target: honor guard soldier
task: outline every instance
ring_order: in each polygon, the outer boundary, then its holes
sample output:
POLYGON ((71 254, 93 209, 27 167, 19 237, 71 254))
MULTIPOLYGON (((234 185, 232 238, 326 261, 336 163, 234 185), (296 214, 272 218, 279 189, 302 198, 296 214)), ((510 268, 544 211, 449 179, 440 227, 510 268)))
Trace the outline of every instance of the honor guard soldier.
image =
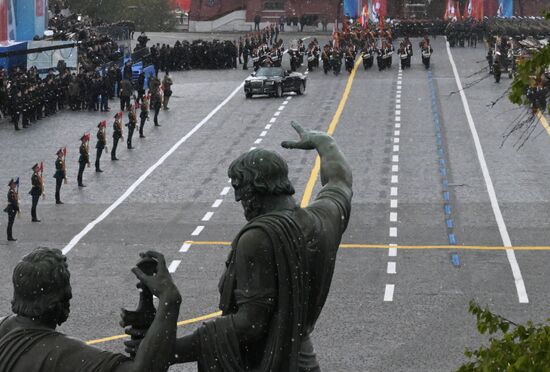
POLYGON ((125 125, 128 127, 127 146, 128 149, 133 149, 132 144, 132 139, 135 128, 136 130, 137 123, 137 119, 135 110, 135 106, 132 106, 128 115, 129 122, 125 125))
POLYGON ((141 106, 140 119, 140 126, 139 130, 140 138, 145 138, 143 131, 145 121, 149 119, 149 96, 145 95, 142 100, 141 106))
POLYGON ((11 179, 8 185, 9 189, 7 197, 8 199, 8 204, 4 211, 8 214, 7 237, 7 241, 14 241, 18 240, 14 238, 12 233, 13 225, 15 220, 15 216, 20 212, 19 205, 18 195, 19 177, 17 180, 11 179))
POLYGON ((100 167, 100 159, 103 151, 106 147, 106 121, 103 121, 98 124, 98 127, 96 149, 95 171, 98 172, 103 172, 100 167))
POLYGON ((79 161, 79 168, 78 175, 77 179, 79 187, 86 187, 82 181, 83 173, 86 166, 90 167, 89 154, 89 138, 90 140, 89 134, 84 134, 81 138, 81 144, 79 150, 80 154, 79 161))
POLYGON ((162 85, 164 94, 163 107, 164 110, 169 110, 168 103, 170 98, 172 94, 171 86, 173 85, 173 82, 168 71, 167 70, 162 83, 162 85))
POLYGON ((36 164, 32 167, 33 173, 31 179, 32 187, 29 193, 32 197, 32 205, 31 210, 32 222, 41 222, 37 217, 36 209, 38 204, 39 198, 44 195, 44 188, 42 175, 43 173, 43 165, 36 164))
POLYGON ((56 170, 54 177, 56 180, 56 189, 55 194, 56 204, 63 204, 60 198, 60 191, 62 183, 63 182, 67 183, 66 172, 65 160, 66 156, 66 148, 62 149, 59 149, 56 154, 57 154, 57 158, 55 162, 55 166, 56 170))
POLYGON ((114 116, 115 120, 113 124, 113 143, 111 153, 111 159, 112 161, 119 160, 116 156, 116 150, 118 145, 118 141, 123 138, 122 117, 122 112, 119 112, 114 116))

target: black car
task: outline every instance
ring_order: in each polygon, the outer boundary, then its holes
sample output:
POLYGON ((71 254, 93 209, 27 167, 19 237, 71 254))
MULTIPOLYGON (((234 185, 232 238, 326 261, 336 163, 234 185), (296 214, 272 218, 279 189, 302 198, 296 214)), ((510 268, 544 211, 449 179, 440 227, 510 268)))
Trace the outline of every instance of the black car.
POLYGON ((255 94, 269 95, 273 96, 280 97, 286 92, 295 92, 299 95, 301 95, 305 92, 306 84, 306 75, 296 72, 290 72, 280 67, 261 67, 254 73, 245 80, 244 89, 246 97, 250 98, 255 94))

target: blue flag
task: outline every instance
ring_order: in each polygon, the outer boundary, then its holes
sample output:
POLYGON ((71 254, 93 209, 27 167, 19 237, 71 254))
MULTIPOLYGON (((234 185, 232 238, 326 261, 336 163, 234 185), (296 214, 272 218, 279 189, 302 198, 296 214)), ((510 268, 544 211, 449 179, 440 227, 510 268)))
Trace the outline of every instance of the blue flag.
POLYGON ((355 19, 359 17, 359 11, 360 7, 359 2, 361 0, 344 0, 344 13, 345 17, 349 18, 353 18, 355 19))
POLYGON ((513 15, 513 0, 499 0, 499 7, 497 12, 497 16, 507 18, 511 18, 513 15))

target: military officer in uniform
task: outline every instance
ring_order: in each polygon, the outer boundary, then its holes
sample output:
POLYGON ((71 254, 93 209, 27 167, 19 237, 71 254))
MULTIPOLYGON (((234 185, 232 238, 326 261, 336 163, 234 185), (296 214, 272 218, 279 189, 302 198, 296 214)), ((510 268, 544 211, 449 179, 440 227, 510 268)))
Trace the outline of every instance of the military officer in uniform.
POLYGON ((137 123, 137 119, 135 110, 135 106, 133 106, 128 114, 128 116, 129 122, 125 125, 128 127, 127 146, 128 149, 133 149, 132 144, 132 139, 135 128, 136 130, 137 123))
POLYGON ((164 95, 163 105, 163 109, 165 110, 169 110, 168 103, 172 93, 171 87, 173 84, 172 78, 170 76, 168 71, 166 71, 166 73, 162 83, 164 95))
POLYGON ((119 112, 114 116, 115 120, 113 124, 113 143, 111 153, 111 159, 112 161, 119 160, 116 156, 116 152, 118 144, 118 141, 123 138, 122 118, 122 112, 119 112))
POLYGON ((44 187, 43 185, 43 181, 41 173, 41 168, 39 164, 35 164, 32 168, 33 172, 31 179, 32 187, 29 193, 32 197, 32 203, 31 212, 32 222, 41 222, 37 217, 36 210, 40 196, 43 196, 44 187))
POLYGON ((149 117, 149 106, 148 108, 149 103, 149 99, 148 95, 145 95, 142 100, 141 106, 140 119, 140 126, 139 130, 140 138, 145 138, 143 131, 144 125, 146 121, 149 117))
POLYGON ((77 180, 78 182, 78 187, 86 187, 82 181, 83 173, 86 166, 90 167, 89 154, 89 134, 84 134, 81 138, 81 144, 79 150, 80 154, 79 161, 79 168, 77 180))
POLYGON ((106 147, 106 121, 103 121, 98 124, 98 127, 96 149, 95 171, 98 172, 103 172, 100 167, 100 159, 103 151, 106 147))
POLYGON ((4 211, 8 214, 7 237, 7 241, 14 241, 18 240, 13 237, 12 231, 15 218, 16 214, 20 212, 19 207, 18 193, 16 190, 17 182, 13 179, 11 179, 8 185, 9 189, 7 197, 8 199, 8 204, 4 211))
POLYGON ((57 158, 55 162, 55 166, 56 170, 54 177, 56 180, 56 189, 55 194, 56 204, 63 204, 60 198, 60 191, 63 180, 66 182, 65 154, 63 149, 59 149, 57 152, 57 158))

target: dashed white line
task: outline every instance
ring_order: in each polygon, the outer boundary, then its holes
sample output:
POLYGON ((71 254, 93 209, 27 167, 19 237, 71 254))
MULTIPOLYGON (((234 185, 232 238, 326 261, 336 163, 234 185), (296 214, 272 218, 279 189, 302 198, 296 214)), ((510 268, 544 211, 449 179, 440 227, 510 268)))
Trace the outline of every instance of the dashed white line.
POLYGON ((395 137, 393 141, 394 143, 398 144, 400 142, 400 138, 396 137, 395 137))
POLYGON ((395 128, 400 128, 401 126, 401 124, 399 123, 395 123, 395 128))
POLYGON ((396 262, 391 261, 387 263, 387 274, 396 274, 396 262))
POLYGON ((279 111, 281 111, 285 109, 285 106, 283 105, 279 107, 278 110, 279 111))
POLYGON ((385 290, 384 299, 385 302, 389 302, 393 301, 394 289, 395 285, 393 284, 386 284, 385 290))
POLYGON ((203 216, 202 221, 209 221, 213 215, 215 213, 214 212, 210 212, 210 211, 208 212, 203 216))
POLYGON ((266 130, 269 130, 270 129, 272 125, 271 124, 267 124, 265 127, 266 130))
POLYGON ((286 105, 288 104, 288 101, 286 100, 281 104, 286 105))
POLYGON ((257 147, 253 147, 255 146, 251 147, 250 147, 249 151, 255 150, 257 147))
POLYGON ((267 135, 267 131, 263 131, 260 133, 260 137, 265 137, 267 135))
POLYGON ((392 172, 398 172, 399 168, 399 166, 397 165, 392 165, 392 172))
POLYGON ((168 272, 170 273, 174 273, 181 262, 181 260, 173 260, 170 264, 168 268, 168 272))
POLYGON ((270 123, 275 123, 277 119, 277 118, 274 117, 270 119, 270 123))
POLYGON ((397 255, 397 248, 393 247, 390 247, 389 249, 388 256, 392 257, 396 257, 397 255))
POLYGON ((213 203, 211 207, 213 208, 217 208, 222 204, 223 200, 224 199, 216 199, 214 203, 213 203))
POLYGON ((197 236, 203 231, 204 227, 205 226, 200 225, 195 228, 195 230, 190 234, 193 236, 197 236))
POLYGON ((191 246, 191 244, 189 243, 184 243, 180 249, 179 251, 180 253, 184 253, 188 251, 191 246))
POLYGON ((221 196, 227 195, 230 190, 230 187, 224 187, 222 191, 220 193, 221 196))
POLYGON ((399 152, 399 145, 394 145, 393 148, 393 152, 399 152))
POLYGON ((396 99, 396 104, 400 104, 401 102, 401 100, 400 99, 396 99))
POLYGON ((389 236, 392 237, 397 237, 397 228, 395 227, 390 227, 389 232, 389 236))
POLYGON ((392 162, 399 162, 399 155, 392 155, 392 162))
POLYGON ((401 117, 400 116, 396 116, 395 119, 396 122, 400 122, 401 121, 401 117))
POLYGON ((395 110, 395 115, 401 115, 401 111, 399 110, 395 110))
POLYGON ((398 216, 397 212, 390 212, 390 221, 393 222, 397 222, 397 216, 398 216))
POLYGON ((278 111, 274 113, 274 116, 279 116, 280 115, 280 111, 278 111))
POLYGON ((397 199, 391 199, 390 202, 390 208, 394 208, 393 209, 397 208, 398 204, 398 203, 397 199))
POLYGON ((398 183, 398 175, 392 175, 391 178, 391 183, 396 184, 394 183, 398 183))
POLYGON ((254 144, 260 144, 262 142, 262 138, 259 138, 255 140, 254 144))
POLYGON ((399 93, 397 93, 396 96, 397 99, 401 98, 401 94, 399 93))
POLYGON ((391 187, 390 190, 390 196, 397 196, 398 194, 398 188, 396 187, 391 187))
POLYGON ((395 130, 394 132, 394 136, 400 136, 400 130, 395 130))
POLYGON ((401 109, 401 105, 400 104, 396 104, 395 107, 397 109, 401 109))

